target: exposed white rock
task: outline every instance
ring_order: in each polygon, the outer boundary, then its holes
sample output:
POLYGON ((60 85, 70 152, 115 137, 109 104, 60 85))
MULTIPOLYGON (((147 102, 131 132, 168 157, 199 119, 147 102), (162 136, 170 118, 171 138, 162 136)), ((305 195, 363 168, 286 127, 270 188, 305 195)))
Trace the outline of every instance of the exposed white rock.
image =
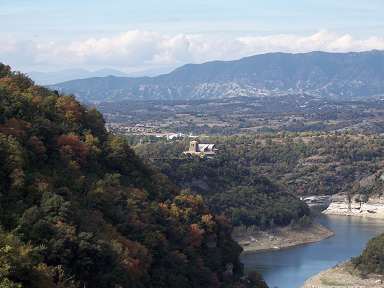
POLYGON ((324 214, 333 215, 361 216, 365 217, 376 218, 384 218, 384 197, 378 197, 370 198, 367 203, 361 202, 357 202, 354 198, 349 205, 346 195, 336 195, 327 209, 323 212, 324 214))

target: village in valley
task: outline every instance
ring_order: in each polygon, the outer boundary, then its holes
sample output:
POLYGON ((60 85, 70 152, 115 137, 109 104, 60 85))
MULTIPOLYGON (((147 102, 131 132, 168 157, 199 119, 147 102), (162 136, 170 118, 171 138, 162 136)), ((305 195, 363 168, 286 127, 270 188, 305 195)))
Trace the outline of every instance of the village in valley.
POLYGON ((235 135, 261 133, 286 132, 299 132, 366 131, 377 133, 384 133, 384 101, 380 98, 375 98, 352 101, 334 100, 306 95, 287 95, 283 96, 272 96, 265 98, 244 97, 193 101, 148 101, 144 102, 134 101, 103 103, 99 103, 95 106, 102 111, 107 121, 107 127, 110 132, 126 135, 140 135, 160 138, 164 137, 170 139, 182 138, 186 136, 217 135, 235 135))

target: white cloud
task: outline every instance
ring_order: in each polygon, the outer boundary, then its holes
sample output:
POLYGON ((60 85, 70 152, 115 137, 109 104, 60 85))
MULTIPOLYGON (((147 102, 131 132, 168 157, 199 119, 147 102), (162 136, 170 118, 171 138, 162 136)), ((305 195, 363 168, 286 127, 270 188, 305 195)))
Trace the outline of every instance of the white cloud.
POLYGON ((0 61, 18 67, 27 67, 31 69, 35 67, 44 67, 52 69, 75 67, 95 68, 112 67, 128 70, 133 69, 144 69, 148 67, 175 66, 191 62, 198 63, 213 60, 223 60, 234 59, 255 54, 270 52, 288 52, 329 51, 336 52, 359 51, 375 49, 384 49, 384 38, 375 36, 363 39, 356 38, 349 34, 342 35, 326 31, 321 31, 312 35, 305 36, 297 35, 245 36, 241 37, 217 35, 182 34, 170 35, 148 31, 133 30, 119 35, 101 38, 92 38, 67 42, 44 42, 28 41, 20 42, 8 40, 0 40, 0 61))

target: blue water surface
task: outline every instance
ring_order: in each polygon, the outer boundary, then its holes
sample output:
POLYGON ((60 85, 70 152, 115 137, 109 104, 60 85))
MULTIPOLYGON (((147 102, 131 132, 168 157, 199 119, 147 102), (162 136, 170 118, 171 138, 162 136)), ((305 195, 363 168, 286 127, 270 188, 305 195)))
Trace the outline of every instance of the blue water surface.
POLYGON ((305 280, 318 273, 334 266, 340 262, 348 260, 352 257, 359 255, 364 248, 368 240, 377 235, 384 232, 384 221, 368 218, 340 216, 324 216, 319 218, 319 222, 336 233, 335 236, 319 242, 287 249, 275 251, 251 254, 242 256, 242 261, 247 271, 255 270, 261 273, 266 281, 270 288, 298 288, 302 286, 305 280))

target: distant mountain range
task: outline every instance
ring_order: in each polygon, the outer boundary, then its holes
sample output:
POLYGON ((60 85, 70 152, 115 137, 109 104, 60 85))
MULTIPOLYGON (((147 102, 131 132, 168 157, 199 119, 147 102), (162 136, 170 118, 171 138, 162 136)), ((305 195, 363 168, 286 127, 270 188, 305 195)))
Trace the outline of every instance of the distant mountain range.
POLYGON ((189 64, 181 67, 168 74, 152 77, 142 77, 138 78, 110 76, 76 80, 55 84, 50 87, 60 91, 76 95, 80 100, 92 102, 131 100, 168 100, 207 99, 246 96, 267 96, 302 93, 323 97, 346 99, 384 95, 384 51, 374 51, 351 53, 333 53, 317 52, 293 54, 285 53, 272 53, 253 56, 233 61, 215 61, 202 64, 189 64))
POLYGON ((40 85, 50 85, 61 82, 70 81, 76 79, 81 79, 97 77, 114 76, 129 76, 125 73, 114 69, 102 69, 94 71, 90 71, 85 69, 67 69, 63 70, 49 72, 31 71, 27 73, 30 78, 40 85))
POLYGON ((88 70, 84 69, 68 69, 49 72, 33 71, 28 72, 27 74, 36 84, 41 85, 53 85, 57 83, 66 82, 74 80, 85 79, 89 78, 102 77, 112 76, 123 77, 133 77, 152 76, 156 76, 171 71, 171 67, 165 66, 164 67, 141 70, 128 72, 124 72, 114 69, 110 69, 106 68, 93 71, 88 70))

